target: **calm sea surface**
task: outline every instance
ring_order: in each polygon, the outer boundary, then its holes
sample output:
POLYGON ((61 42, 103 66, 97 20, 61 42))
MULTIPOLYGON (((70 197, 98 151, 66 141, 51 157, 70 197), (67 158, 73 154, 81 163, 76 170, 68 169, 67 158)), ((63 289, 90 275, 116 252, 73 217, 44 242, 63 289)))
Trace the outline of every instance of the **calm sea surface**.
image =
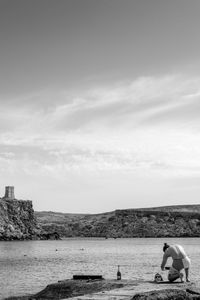
POLYGON ((200 238, 193 238, 159 239, 155 238, 137 239, 96 239, 92 238, 88 239, 83 239, 66 239, 59 241, 37 241, 15 242, 0 242, 0 299, 14 295, 23 295, 37 292, 44 288, 47 284, 56 282, 60 280, 72 278, 73 274, 100 274, 107 278, 116 278, 117 265, 121 265, 121 271, 123 279, 136 279, 153 280, 154 274, 159 271, 164 277, 168 274, 160 271, 160 267, 162 256, 162 246, 165 241, 171 244, 182 244, 192 261, 191 275, 191 279, 200 279, 200 238))

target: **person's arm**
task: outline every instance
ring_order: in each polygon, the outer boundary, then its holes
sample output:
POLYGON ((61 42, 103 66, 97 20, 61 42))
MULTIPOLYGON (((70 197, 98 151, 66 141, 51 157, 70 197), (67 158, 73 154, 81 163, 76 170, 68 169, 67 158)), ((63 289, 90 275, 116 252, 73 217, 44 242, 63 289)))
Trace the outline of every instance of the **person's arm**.
POLYGON ((169 248, 168 248, 163 255, 163 259, 161 264, 161 268, 163 271, 166 264, 167 260, 170 255, 169 250, 169 248))
POLYGON ((163 258, 161 265, 161 268, 163 271, 166 264, 168 258, 164 253, 163 258))

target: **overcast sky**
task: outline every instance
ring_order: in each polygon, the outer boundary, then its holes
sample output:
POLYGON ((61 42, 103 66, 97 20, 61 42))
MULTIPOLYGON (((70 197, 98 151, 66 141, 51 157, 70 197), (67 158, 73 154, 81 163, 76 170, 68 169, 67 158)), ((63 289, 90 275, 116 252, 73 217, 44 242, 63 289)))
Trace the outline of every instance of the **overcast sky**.
POLYGON ((48 210, 64 212, 104 212, 116 209, 181 204, 199 203, 200 195, 200 20, 200 0, 194 0, 45 0, 0 0, 0 193, 3 197, 5 185, 14 185, 16 199, 31 199, 35 210, 48 210))

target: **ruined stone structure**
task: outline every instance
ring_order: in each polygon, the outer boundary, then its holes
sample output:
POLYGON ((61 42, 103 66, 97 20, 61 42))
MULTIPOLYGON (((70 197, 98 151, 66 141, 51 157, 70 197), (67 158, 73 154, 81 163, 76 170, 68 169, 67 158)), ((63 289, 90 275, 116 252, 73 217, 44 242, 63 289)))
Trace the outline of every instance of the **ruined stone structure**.
POLYGON ((5 196, 3 197, 4 199, 13 200, 15 199, 14 192, 14 186, 6 186, 5 189, 5 196))

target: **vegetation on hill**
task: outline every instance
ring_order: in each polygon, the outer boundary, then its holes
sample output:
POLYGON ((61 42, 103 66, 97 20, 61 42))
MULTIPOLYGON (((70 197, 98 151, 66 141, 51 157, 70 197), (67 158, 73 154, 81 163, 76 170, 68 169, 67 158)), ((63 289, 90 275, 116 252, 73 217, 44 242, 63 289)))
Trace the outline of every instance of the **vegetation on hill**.
POLYGON ((111 212, 99 214, 69 214, 49 212, 36 212, 35 214, 40 225, 46 231, 57 231, 61 237, 97 237, 114 238, 121 237, 125 238, 132 237, 200 237, 200 205, 186 205, 184 206, 171 206, 151 208, 141 209, 134 209, 118 210, 111 212))

